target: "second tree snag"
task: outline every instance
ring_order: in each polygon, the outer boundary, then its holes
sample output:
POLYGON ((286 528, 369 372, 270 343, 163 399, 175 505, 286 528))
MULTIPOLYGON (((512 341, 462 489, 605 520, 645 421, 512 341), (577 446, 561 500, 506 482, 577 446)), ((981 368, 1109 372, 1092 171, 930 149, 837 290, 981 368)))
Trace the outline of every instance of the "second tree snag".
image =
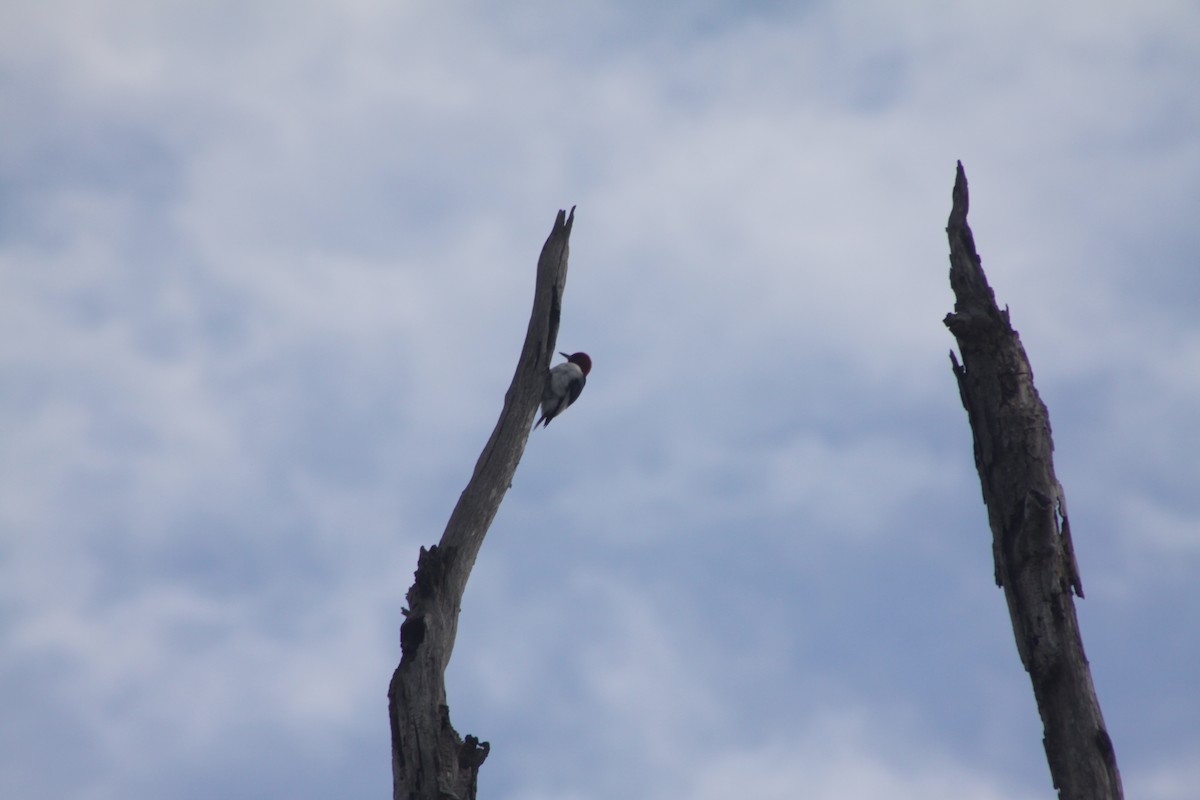
POLYGON ((479 457, 471 479, 458 500, 439 543, 420 552, 414 583, 407 593, 406 618, 400 629, 401 660, 393 675, 388 691, 392 749, 394 800, 474 800, 478 770, 491 747, 470 734, 462 740, 450 723, 443 678, 455 641, 460 606, 468 578, 484 538, 511 483, 525 447, 541 397, 557 337, 568 258, 568 245, 574 209, 569 216, 561 210, 539 257, 533 307, 522 351, 496 427, 479 457))
POLYGON ((1084 597, 1072 544, 1063 489, 1054 473, 1049 415, 1035 388, 1028 358, 1006 310, 999 309, 982 268, 967 221, 968 193, 964 169, 959 162, 947 232, 950 246, 950 282, 956 297, 954 312, 944 318, 962 353, 961 366, 952 351, 950 357, 973 436, 975 459, 992 532, 996 582, 1004 589, 1020 658, 1029 675, 1044 728, 1044 744, 1052 779, 1061 800, 1119 800, 1123 794, 1113 746, 1104 723, 1082 643, 1072 593, 1084 597))

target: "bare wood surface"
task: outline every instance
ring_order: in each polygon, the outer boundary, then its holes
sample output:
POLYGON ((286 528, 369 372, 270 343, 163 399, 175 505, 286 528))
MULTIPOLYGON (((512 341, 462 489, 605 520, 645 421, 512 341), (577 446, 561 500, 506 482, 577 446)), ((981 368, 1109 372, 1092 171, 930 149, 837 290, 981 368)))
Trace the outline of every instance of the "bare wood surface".
POLYGON ((421 551, 400 634, 402 655, 388 688, 395 800, 474 800, 478 771, 491 746, 470 735, 461 739, 450 723, 443 676, 454 646, 461 600, 482 542, 512 481, 530 433, 556 343, 567 271, 569 244, 574 208, 569 215, 560 210, 539 258, 533 307, 523 348, 496 427, 478 459, 472 477, 458 500, 439 543, 421 551))
POLYGON ((1084 597, 1073 548, 1063 489, 1054 473, 1049 415, 1035 388, 1028 358, 1006 310, 999 309, 984 273, 967 220, 968 194, 965 172, 959 162, 947 232, 950 245, 950 282, 956 296, 955 309, 943 320, 957 340, 962 357, 961 367, 952 351, 950 357, 974 439, 974 455, 992 532, 996 582, 1004 589, 1020 658, 1030 677, 1044 729, 1044 745, 1053 783, 1062 800, 1119 800, 1123 794, 1113 746, 1105 726, 1082 643, 1072 593, 1084 597))

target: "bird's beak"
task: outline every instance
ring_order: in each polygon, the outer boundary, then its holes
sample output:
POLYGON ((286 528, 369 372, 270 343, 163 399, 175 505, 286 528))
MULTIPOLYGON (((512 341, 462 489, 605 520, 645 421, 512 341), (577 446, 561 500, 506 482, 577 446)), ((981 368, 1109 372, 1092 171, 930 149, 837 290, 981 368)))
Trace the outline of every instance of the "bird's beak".
POLYGON ((564 358, 568 358, 569 360, 569 355, 564 352, 560 351, 559 350, 560 356, 561 354, 564 358))

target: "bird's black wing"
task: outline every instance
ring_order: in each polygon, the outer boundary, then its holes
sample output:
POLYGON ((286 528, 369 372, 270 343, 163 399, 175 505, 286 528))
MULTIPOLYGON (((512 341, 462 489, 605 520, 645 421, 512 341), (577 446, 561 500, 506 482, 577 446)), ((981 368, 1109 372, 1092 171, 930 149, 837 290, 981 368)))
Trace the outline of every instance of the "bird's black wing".
POLYGON ((566 406, 573 404, 579 397, 586 383, 586 376, 580 376, 577 380, 573 380, 569 383, 566 406))

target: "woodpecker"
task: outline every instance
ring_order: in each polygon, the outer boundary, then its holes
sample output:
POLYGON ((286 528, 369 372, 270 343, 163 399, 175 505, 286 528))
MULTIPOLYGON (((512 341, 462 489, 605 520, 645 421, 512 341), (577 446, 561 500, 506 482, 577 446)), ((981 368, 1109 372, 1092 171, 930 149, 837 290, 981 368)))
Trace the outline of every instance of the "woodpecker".
POLYGON ((542 416, 534 425, 535 430, 539 425, 546 426, 578 398, 586 383, 586 377, 591 369, 592 363, 590 357, 585 353, 580 352, 568 355, 560 352, 568 361, 552 368, 549 372, 542 396, 541 403, 542 416))

